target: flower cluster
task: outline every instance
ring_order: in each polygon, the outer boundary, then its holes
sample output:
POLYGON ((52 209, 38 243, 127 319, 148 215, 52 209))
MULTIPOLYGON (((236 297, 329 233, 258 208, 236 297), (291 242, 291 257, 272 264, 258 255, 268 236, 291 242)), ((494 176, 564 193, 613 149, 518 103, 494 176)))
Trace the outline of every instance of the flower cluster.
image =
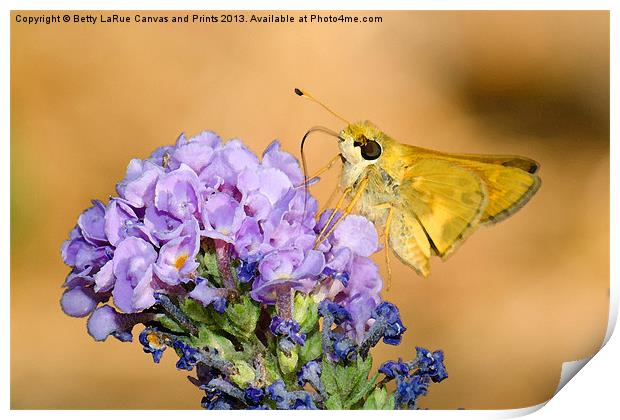
MULTIPOLYGON (((137 323, 145 326, 138 338, 144 349, 158 363, 168 347, 178 355, 177 368, 197 371, 193 383, 205 391, 202 406, 211 409, 359 408, 366 405, 372 395, 375 406, 384 383, 368 377, 371 361, 369 350, 382 339, 386 344, 398 345, 405 330, 396 306, 381 300, 382 281, 376 265, 368 258, 380 248, 374 225, 359 215, 344 216, 329 210, 317 216, 317 203, 307 190, 304 176, 296 159, 273 142, 259 159, 237 139, 224 142, 211 131, 189 138, 181 135, 174 146, 160 147, 146 160, 132 159, 123 180, 117 184, 117 195, 106 204, 98 201, 82 213, 61 250, 64 262, 71 267, 61 300, 62 310, 72 317, 88 317, 87 330, 96 341, 112 336, 122 341, 132 341, 132 329, 137 323), (348 375, 350 387, 344 390, 334 385, 348 375)), ((444 378, 443 353, 418 354, 415 376, 390 366, 381 369, 398 382, 393 404, 397 408, 411 408, 413 377, 438 381, 444 378)))

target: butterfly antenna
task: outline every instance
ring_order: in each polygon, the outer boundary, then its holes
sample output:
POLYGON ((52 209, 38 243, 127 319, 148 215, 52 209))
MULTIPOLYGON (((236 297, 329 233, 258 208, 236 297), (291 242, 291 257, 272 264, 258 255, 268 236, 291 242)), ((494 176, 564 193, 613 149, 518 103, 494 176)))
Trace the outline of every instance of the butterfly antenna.
POLYGON ((307 92, 298 88, 293 89, 297 95, 301 97, 304 97, 316 103, 322 107, 330 113, 347 124, 347 125, 351 125, 351 123, 340 115, 332 110, 307 92))

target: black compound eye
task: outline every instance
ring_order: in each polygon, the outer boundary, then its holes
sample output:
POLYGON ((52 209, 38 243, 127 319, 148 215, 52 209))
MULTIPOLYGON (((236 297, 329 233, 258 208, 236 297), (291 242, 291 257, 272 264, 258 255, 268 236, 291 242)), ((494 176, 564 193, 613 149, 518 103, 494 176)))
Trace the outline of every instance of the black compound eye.
POLYGON ((361 153, 362 157, 366 160, 374 160, 380 157, 382 152, 381 147, 376 141, 372 140, 368 140, 366 143, 360 146, 361 153))

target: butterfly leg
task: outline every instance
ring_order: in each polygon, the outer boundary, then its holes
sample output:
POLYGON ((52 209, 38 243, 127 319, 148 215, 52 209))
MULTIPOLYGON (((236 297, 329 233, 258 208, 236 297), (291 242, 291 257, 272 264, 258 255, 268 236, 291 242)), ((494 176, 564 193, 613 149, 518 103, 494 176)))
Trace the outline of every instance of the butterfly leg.
POLYGON ((347 187, 343 192, 341 197, 334 208, 330 216, 322 228, 317 236, 317 240, 315 242, 314 249, 320 244, 319 238, 321 238, 323 234, 327 229, 335 216, 340 209, 349 193, 350 193, 352 189, 351 187, 347 187))
POLYGON ((316 172, 311 176, 306 178, 302 183, 294 187, 298 188, 302 186, 308 186, 317 178, 322 174, 330 169, 337 161, 341 160, 341 155, 339 154, 333 158, 323 167, 316 172))
POLYGON ((384 203, 371 207, 375 210, 388 209, 388 213, 386 218, 383 237, 384 253, 387 271, 387 280, 386 291, 390 291, 391 285, 392 275, 390 258, 389 251, 389 233, 391 228, 391 224, 393 219, 393 211, 394 209, 390 203, 384 203))
MULTIPOLYGON (((324 235, 319 234, 319 235, 315 244, 315 248, 326 239, 327 239, 334 230, 339 223, 352 211, 355 205, 359 200, 364 192, 368 184, 368 177, 364 177, 360 182, 353 197, 343 212, 342 216, 338 219, 324 235)), ((325 229, 325 227, 329 225, 332 219, 336 212, 335 209, 330 218, 321 231, 321 234, 325 229)))

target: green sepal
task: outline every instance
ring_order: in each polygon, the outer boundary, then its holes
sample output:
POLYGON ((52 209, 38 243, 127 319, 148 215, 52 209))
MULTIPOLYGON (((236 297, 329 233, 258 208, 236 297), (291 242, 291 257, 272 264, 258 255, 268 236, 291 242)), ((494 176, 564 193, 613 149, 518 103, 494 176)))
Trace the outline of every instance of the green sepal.
MULTIPOLYGON (((259 304, 246 295, 243 295, 238 302, 228 306, 225 313, 235 331, 246 337, 253 335, 256 328, 256 324, 260 315, 260 308, 259 304)), ((232 333, 234 331, 228 331, 232 333)))
POLYGON ((254 370, 247 362, 241 361, 235 361, 234 365, 238 372, 230 377, 233 382, 240 387, 244 388, 250 383, 256 379, 256 374, 254 370))
POLYGON ((277 367, 277 363, 274 355, 270 351, 264 355, 266 356, 263 361, 263 365, 265 369, 266 377, 266 383, 271 383, 279 379, 282 379, 277 367))
POLYGON ((311 296, 300 293, 296 293, 294 299, 293 318, 300 326, 301 332, 308 333, 314 330, 318 327, 318 305, 311 296))
POLYGON ((316 331, 307 336, 305 343, 299 350, 299 356, 301 364, 305 364, 310 361, 316 359, 320 357, 322 353, 321 331, 316 331))
POLYGON ((217 262, 217 258, 214 252, 210 252, 206 251, 201 258, 200 253, 197 257, 197 261, 199 262, 199 266, 198 271, 201 277, 210 278, 216 280, 219 284, 221 276, 220 275, 217 262))
POLYGON ((376 388, 369 396, 366 400, 363 406, 363 409, 368 410, 390 410, 394 408, 394 402, 395 396, 393 394, 388 397, 388 393, 384 386, 380 388, 376 388))
POLYGON ((294 348, 289 355, 285 354, 282 350, 278 349, 277 352, 278 361, 280 369, 285 376, 290 374, 296 371, 297 365, 299 359, 298 352, 297 348, 294 348))
POLYGON ((192 343, 195 347, 201 348, 208 347, 217 350, 220 357, 226 360, 233 360, 241 358, 243 355, 235 350, 233 343, 227 338, 215 333, 205 326, 201 325, 198 332, 198 336, 191 339, 192 343))

